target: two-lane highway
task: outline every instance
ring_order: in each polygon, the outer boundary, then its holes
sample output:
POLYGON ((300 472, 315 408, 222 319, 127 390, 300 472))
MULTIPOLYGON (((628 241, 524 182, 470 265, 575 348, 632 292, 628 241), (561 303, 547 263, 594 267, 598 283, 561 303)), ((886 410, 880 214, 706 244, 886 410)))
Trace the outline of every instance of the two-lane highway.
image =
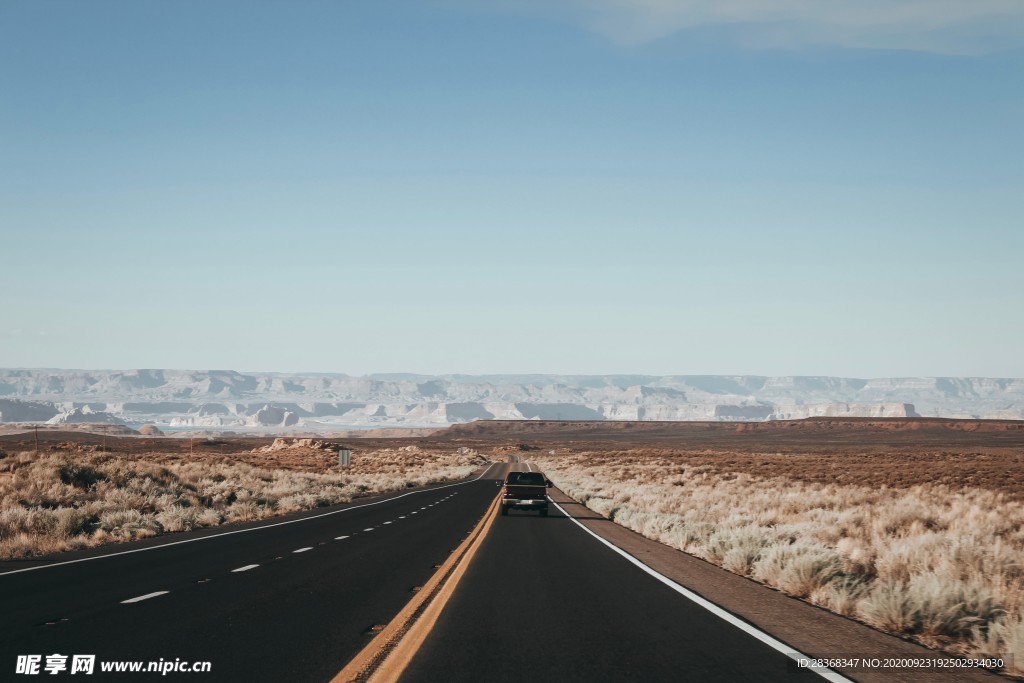
MULTIPOLYGON (((124 547, 112 547, 109 555, 74 563, 57 563, 24 571, 0 573, 0 680, 13 677, 17 655, 53 655, 96 655, 98 661, 209 661, 213 666, 207 680, 327 680, 371 638, 370 626, 387 622, 474 526, 497 494, 495 482, 508 466, 495 464, 476 480, 396 495, 377 502, 358 502, 340 509, 288 523, 270 521, 257 529, 224 533, 185 543, 173 543, 138 552, 123 552, 124 547)), ((126 680, 126 674, 110 675, 110 680, 126 680)))
POLYGON ((401 679, 403 683, 474 681, 823 681, 809 670, 795 670, 788 657, 735 626, 719 619, 602 544, 553 506, 547 519, 533 512, 513 512, 497 518, 452 597, 401 679))
MULTIPOLYGON (((129 552, 118 546, 102 557, 0 574, 0 679, 13 678, 17 655, 96 655, 97 662, 211 662, 210 675, 189 674, 190 678, 221 681, 262 680, 327 681, 374 637, 371 627, 390 621, 474 527, 498 493, 497 485, 511 465, 495 463, 476 480, 365 501, 293 521, 271 521, 254 529, 227 529, 213 536, 129 552)), ((749 633, 715 616, 602 544, 553 505, 548 518, 519 510, 497 517, 429 634, 403 675, 402 681, 651 681, 822 680, 809 670, 795 670, 788 658, 749 633)), ((98 663, 95 679, 134 680, 139 674, 100 674, 98 663)), ((529 463, 514 462, 514 469, 530 469, 529 463)))

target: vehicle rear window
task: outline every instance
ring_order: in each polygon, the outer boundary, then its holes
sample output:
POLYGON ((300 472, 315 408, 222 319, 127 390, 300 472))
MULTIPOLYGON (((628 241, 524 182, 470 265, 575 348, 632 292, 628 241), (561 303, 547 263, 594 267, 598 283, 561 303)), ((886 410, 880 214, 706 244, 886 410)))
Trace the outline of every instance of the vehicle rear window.
POLYGON ((511 484, 534 485, 544 485, 546 480, 542 474, 537 472, 513 472, 508 474, 508 483, 511 484))

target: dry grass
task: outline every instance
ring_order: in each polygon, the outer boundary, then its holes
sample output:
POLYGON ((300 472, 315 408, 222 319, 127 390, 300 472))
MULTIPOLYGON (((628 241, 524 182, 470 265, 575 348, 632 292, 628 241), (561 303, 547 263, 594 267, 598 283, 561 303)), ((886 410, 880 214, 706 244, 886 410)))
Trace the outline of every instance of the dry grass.
POLYGON ((37 455, 27 452, 0 458, 0 497, 0 558, 25 557, 240 521, 249 521, 286 513, 347 502, 357 497, 464 478, 487 461, 474 451, 438 451, 409 447, 358 453, 351 468, 341 471, 295 471, 295 457, 316 459, 318 470, 329 469, 318 461, 323 454, 282 453, 292 470, 259 467, 219 456, 183 462, 180 456, 154 453, 132 458, 108 453, 64 450, 37 455))
POLYGON ((1024 673, 1024 505, 1007 493, 968 486, 953 487, 944 483, 917 483, 904 487, 888 485, 867 486, 838 482, 844 459, 832 459, 826 472, 804 472, 802 477, 758 475, 730 465, 750 457, 717 458, 678 452, 626 451, 537 457, 537 462, 560 488, 596 511, 644 535, 821 606, 938 649, 966 655, 1012 655, 1020 673, 1024 673))

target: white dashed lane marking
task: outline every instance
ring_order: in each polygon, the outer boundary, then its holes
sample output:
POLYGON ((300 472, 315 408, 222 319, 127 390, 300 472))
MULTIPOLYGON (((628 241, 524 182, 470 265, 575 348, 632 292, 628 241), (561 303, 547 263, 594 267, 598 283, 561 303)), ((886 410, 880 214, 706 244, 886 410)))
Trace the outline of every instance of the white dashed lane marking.
MULTIPOLYGON (((124 601, 125 604, 136 602, 167 593, 169 591, 162 591, 124 601)), ((232 573, 245 572, 260 566, 257 564, 251 564, 232 570, 232 573)), ((420 508, 420 510, 425 510, 438 504, 451 497, 450 496, 420 508)), ((294 554, 306 552, 313 549, 312 547, 305 547, 293 551, 294 554)), ((344 540, 350 538, 349 534, 335 537, 335 540, 344 540)), ((375 527, 363 529, 363 532, 373 531, 375 527)), ((382 522, 386 525, 392 524, 394 520, 382 522)), ((397 518, 400 519, 406 519, 405 514, 397 518)), ((409 514, 417 514, 418 511, 413 511, 409 514)))
POLYGON ((128 604, 135 603, 155 597, 169 593, 169 591, 159 591, 132 598, 122 601, 122 604, 128 604))

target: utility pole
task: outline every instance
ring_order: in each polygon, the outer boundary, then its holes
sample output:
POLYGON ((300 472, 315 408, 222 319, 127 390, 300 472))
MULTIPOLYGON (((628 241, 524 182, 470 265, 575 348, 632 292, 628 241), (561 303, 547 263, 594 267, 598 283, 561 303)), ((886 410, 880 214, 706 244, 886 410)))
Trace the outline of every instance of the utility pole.
POLYGON ((38 425, 34 425, 35 439, 35 453, 38 457, 39 451, 38 428, 38 425))

